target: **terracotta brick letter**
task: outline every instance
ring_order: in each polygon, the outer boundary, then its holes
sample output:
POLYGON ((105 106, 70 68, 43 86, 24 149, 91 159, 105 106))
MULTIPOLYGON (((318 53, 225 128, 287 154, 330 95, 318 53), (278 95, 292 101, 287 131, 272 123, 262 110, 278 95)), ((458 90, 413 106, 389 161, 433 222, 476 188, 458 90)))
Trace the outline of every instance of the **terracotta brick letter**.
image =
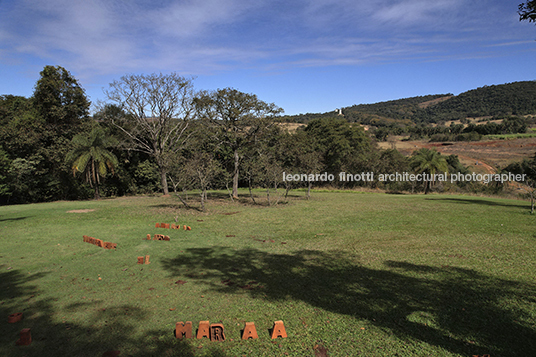
POLYGON ((84 242, 88 242, 89 241, 89 237, 87 235, 83 235, 83 240, 84 242))
POLYGON ((144 264, 144 258, 142 255, 141 257, 137 257, 137 264, 144 264))
POLYGON ((146 238, 147 240, 151 240, 152 239, 150 234, 147 234, 146 238))
POLYGON ((112 243, 108 242, 103 242, 104 248, 105 249, 112 249, 112 243))
POLYGON ((155 225, 155 228, 159 228, 160 226, 159 222, 158 224, 157 222, 155 225))
POLYGON ((171 224, 171 228, 170 226, 171 229, 176 229, 176 225, 175 224, 171 224))
POLYGON ((103 246, 103 241, 100 239, 96 239, 95 245, 99 247, 103 247, 104 245, 103 246))
POLYGON ((187 323, 183 323, 182 321, 176 323, 176 327, 175 334, 176 338, 180 339, 185 338, 192 338, 192 322, 190 321, 185 322, 187 323))
POLYGON ((149 255, 145 255, 145 264, 150 264, 149 259, 150 256, 149 255))
POLYGON ((210 340, 213 341, 221 341, 221 342, 225 341, 225 339, 224 328, 222 324, 218 323, 214 324, 210 324, 210 340))
POLYGON ((17 345, 30 345, 32 341, 30 328, 24 328, 26 329, 22 329, 20 333, 20 339, 17 341, 16 342, 17 345))
POLYGON ((271 338, 274 339, 278 337, 286 338, 287 336, 286 331, 284 326, 283 321, 279 320, 274 322, 274 325, 271 338))
POLYGON ((243 331, 242 340, 253 339, 257 339, 258 337, 258 335, 256 331, 256 326, 255 328, 254 322, 246 322, 246 323, 245 327, 243 331))
POLYGON ((160 228, 165 228, 166 224, 167 223, 160 223, 160 228))
POLYGON ((169 229, 170 228, 170 224, 168 224, 166 223, 164 228, 169 229))
POLYGON ((187 230, 187 226, 185 224, 184 226, 184 230, 187 230))
POLYGON ((15 323, 21 320, 22 320, 23 314, 24 313, 19 312, 17 313, 15 313, 8 316, 8 323, 15 323))
POLYGON ((197 339, 201 339, 204 337, 210 338, 210 332, 209 321, 200 321, 199 323, 199 327, 197 333, 197 339))
POLYGON ((190 225, 189 227, 188 225, 187 230, 190 231, 191 229, 190 225))
POLYGON ((170 237, 168 236, 164 236, 163 240, 166 241, 170 241, 170 237))

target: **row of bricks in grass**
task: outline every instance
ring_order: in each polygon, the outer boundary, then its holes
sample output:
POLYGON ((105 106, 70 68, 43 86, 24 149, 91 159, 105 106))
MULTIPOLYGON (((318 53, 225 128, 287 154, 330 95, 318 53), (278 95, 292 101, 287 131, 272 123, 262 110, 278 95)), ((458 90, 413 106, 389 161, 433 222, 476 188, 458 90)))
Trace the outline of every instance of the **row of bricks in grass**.
MULTIPOLYGON (((170 224, 166 223, 156 223, 155 226, 155 228, 159 228, 174 229, 181 229, 181 225, 170 224)), ((191 230, 191 227, 189 226, 183 225, 185 226, 182 226, 184 230, 191 230)))
POLYGON ((117 247, 117 243, 105 242, 100 239, 98 239, 84 235, 83 237, 83 241, 86 242, 93 244, 99 247, 101 247, 105 249, 114 249, 117 247))
MULTIPOLYGON (((212 341, 225 341, 224 325, 220 323, 209 324, 209 321, 200 321, 198 330, 196 335, 197 339, 208 338, 212 341)), ((175 337, 179 339, 186 338, 192 338, 192 322, 188 321, 185 323, 181 322, 176 322, 175 337)), ((246 322, 242 335, 242 340, 253 339, 257 339, 258 336, 254 322, 246 322)), ((279 337, 286 338, 287 336, 283 321, 280 320, 275 322, 270 334, 272 339, 279 337)))

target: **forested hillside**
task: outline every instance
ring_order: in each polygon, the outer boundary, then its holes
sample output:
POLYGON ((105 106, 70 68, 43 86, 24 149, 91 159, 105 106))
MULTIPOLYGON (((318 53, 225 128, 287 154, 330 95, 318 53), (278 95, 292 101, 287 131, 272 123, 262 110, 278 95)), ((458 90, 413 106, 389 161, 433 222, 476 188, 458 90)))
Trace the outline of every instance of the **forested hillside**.
MULTIPOLYGON (((536 81, 524 81, 498 85, 486 86, 464 92, 456 96, 449 94, 439 94, 414 97, 370 104, 363 104, 342 108, 342 112, 347 120, 351 122, 358 122, 365 125, 386 126, 397 124, 404 124, 439 123, 444 121, 487 116, 495 117, 516 116, 531 114, 536 114, 536 81)), ((306 123, 310 120, 338 115, 335 111, 324 113, 311 113, 282 117, 287 121, 306 123)))

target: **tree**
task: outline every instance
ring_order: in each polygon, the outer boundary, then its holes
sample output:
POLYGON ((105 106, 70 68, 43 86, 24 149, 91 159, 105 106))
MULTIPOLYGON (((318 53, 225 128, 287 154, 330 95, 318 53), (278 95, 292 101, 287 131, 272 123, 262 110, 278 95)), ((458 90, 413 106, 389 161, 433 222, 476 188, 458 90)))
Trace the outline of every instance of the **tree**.
POLYGON ((520 17, 520 21, 524 21, 527 20, 530 22, 536 22, 536 0, 530 0, 525 3, 519 4, 518 9, 518 13, 520 17))
POLYGON ((433 183, 433 176, 438 172, 448 172, 448 165, 446 159, 442 157, 440 153, 434 150, 423 148, 413 153, 411 159, 410 164, 411 166, 417 174, 424 174, 432 176, 432 181, 427 180, 423 179, 425 186, 425 195, 429 192, 433 183))
POLYGON ((273 117, 284 111, 272 103, 267 103, 260 100, 253 94, 247 94, 231 88, 227 88, 211 92, 203 92, 196 100, 196 106, 198 114, 206 123, 209 129, 208 133, 221 145, 225 146, 230 150, 232 157, 232 165, 231 169, 233 178, 232 197, 237 199, 240 166, 244 153, 244 149, 262 138, 268 128, 274 124, 273 117))
POLYGON ((531 214, 534 214, 535 207, 536 189, 536 155, 530 160, 525 159, 521 162, 516 162, 509 165, 502 170, 503 173, 509 173, 525 175, 525 179, 523 189, 529 195, 531 203, 531 214))
POLYGON ((99 186, 101 182, 101 177, 104 178, 107 174, 109 168, 113 175, 115 169, 118 165, 118 161, 114 154, 106 150, 117 142, 111 137, 107 136, 103 129, 99 127, 95 127, 89 134, 80 134, 75 136, 72 141, 75 148, 67 155, 66 159, 71 165, 74 175, 78 172, 82 172, 90 186, 94 188, 96 200, 100 199, 99 186))
POLYGON ((189 137, 188 126, 193 114, 193 90, 192 79, 188 79, 173 73, 166 75, 160 73, 148 75, 128 75, 121 77, 119 81, 111 82, 109 90, 104 91, 108 99, 116 103, 126 114, 111 119, 114 125, 121 129, 129 139, 129 143, 131 148, 148 154, 154 158, 158 167, 162 188, 165 196, 169 193, 166 175, 171 161, 185 144, 189 137))
POLYGON ((87 98, 84 90, 70 72, 60 66, 46 66, 40 73, 41 77, 37 82, 33 97, 34 106, 39 114, 50 128, 58 134, 66 137, 70 140, 75 134, 79 132, 79 126, 89 123, 88 116, 90 104, 87 98))

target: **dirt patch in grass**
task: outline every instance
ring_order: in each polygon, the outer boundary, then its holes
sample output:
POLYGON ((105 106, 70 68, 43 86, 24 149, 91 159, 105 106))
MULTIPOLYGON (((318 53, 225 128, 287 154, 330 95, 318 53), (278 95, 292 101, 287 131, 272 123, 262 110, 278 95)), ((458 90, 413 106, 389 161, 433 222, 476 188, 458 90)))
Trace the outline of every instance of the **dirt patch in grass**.
POLYGON ((72 210, 66 212, 68 213, 86 213, 95 211, 95 209, 82 209, 80 210, 72 210))

